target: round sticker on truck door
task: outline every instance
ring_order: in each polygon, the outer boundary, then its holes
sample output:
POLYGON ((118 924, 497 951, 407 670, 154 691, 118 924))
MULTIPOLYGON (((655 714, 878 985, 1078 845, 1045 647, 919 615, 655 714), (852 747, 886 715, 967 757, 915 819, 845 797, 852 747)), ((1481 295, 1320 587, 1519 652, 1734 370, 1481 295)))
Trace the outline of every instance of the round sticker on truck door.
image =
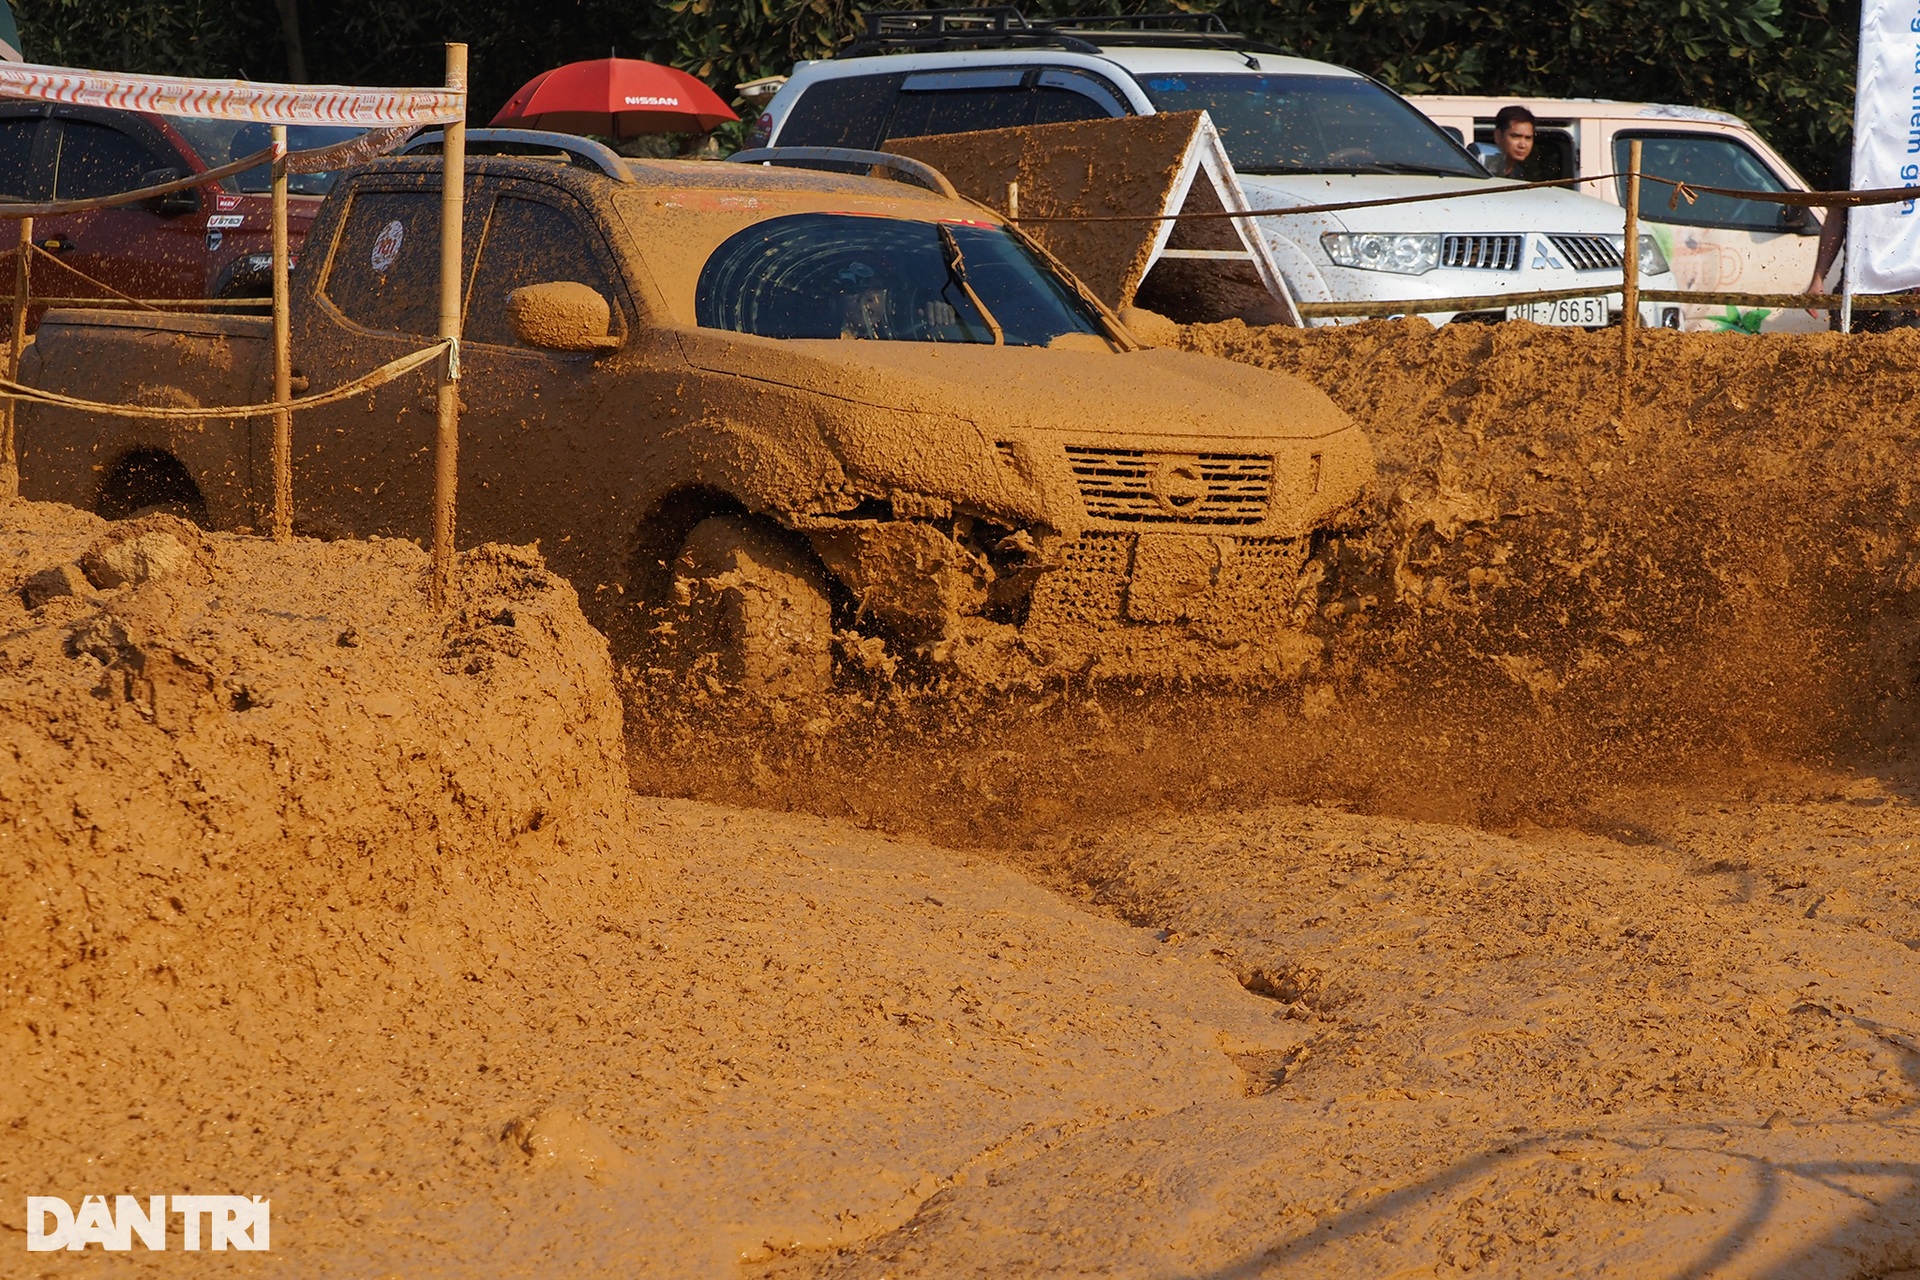
POLYGON ((371 266, 376 273, 385 273, 399 257, 404 235, 404 228, 398 219, 387 223, 377 236, 371 251, 371 266))

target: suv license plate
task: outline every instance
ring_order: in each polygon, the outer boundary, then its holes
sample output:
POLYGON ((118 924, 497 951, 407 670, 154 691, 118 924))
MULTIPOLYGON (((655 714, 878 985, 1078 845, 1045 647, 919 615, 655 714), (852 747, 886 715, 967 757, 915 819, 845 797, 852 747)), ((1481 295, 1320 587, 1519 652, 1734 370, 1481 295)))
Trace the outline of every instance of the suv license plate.
POLYGON ((1608 309, 1604 297, 1587 297, 1506 307, 1506 319, 1526 319, 1538 324, 1550 326, 1594 328, 1605 327, 1609 322, 1608 309))

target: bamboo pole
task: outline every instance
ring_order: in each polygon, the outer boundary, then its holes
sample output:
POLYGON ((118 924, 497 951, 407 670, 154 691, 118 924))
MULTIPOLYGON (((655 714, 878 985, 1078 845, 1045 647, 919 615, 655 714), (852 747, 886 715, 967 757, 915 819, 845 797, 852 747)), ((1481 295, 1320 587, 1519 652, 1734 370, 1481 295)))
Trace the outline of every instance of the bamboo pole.
POLYGON ((1629 145, 1623 250, 1622 357, 1620 383, 1619 416, 1622 427, 1628 424, 1634 357, 1635 330, 1638 322, 1639 291, 1638 212, 1643 141, 1635 137, 1629 145))
MULTIPOLYGON (((465 117, 447 124, 444 131, 440 250, 440 338, 450 341, 438 389, 432 563, 429 597, 434 608, 446 607, 453 568, 457 487, 459 343, 461 320, 462 235, 464 210, 465 117)), ((465 91, 467 80, 467 45, 459 43, 446 44, 446 88, 465 91)))
MULTIPOLYGON (((6 363, 8 382, 17 382, 26 335, 33 226, 32 218, 19 219, 11 340, 6 363)), ((20 480, 16 442, 15 419, 18 400, 8 397, 0 414, 0 501, 18 498, 20 480)))
MULTIPOLYGON (((283 403, 291 398, 291 372, 289 318, 289 263, 287 130, 285 125, 272 126, 272 139, 275 155, 272 168, 272 317, 273 401, 283 403)), ((272 537, 277 541, 289 541, 292 536, 292 500, 291 461, 292 409, 280 408, 273 414, 272 471, 273 486, 272 537)))

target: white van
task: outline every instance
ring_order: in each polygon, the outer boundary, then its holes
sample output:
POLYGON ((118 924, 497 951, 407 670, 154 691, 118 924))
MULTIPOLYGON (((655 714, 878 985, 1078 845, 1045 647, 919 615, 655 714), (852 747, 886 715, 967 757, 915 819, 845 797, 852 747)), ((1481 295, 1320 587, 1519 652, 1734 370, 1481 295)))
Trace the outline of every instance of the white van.
MULTIPOLYGON (((1412 204, 1258 219, 1293 298, 1302 303, 1405 303, 1438 324, 1454 318, 1501 319, 1518 313, 1542 323, 1595 327, 1616 321, 1621 304, 1623 219, 1620 208, 1563 189, 1505 190, 1464 148, 1392 91, 1354 70, 1292 56, 1230 32, 1211 14, 1172 14, 1029 21, 1006 6, 971 10, 869 12, 867 33, 831 60, 799 63, 750 132, 747 145, 827 146, 882 149, 889 138, 1193 109, 1208 110, 1253 207, 1270 209, 1405 197, 1461 196, 1412 204), (1584 296, 1548 304, 1422 309, 1422 301, 1578 289, 1584 296)), ((1651 234, 1636 246, 1646 287, 1675 287, 1651 234)), ((1676 307, 1643 306, 1643 324, 1679 323, 1676 307)))
MULTIPOLYGON (((1413 95, 1409 100, 1461 143, 1491 142, 1495 114, 1506 105, 1524 105, 1536 118, 1535 170, 1541 179, 1626 171, 1630 141, 1642 141, 1642 172, 1713 186, 1764 191, 1810 191, 1810 185, 1742 119, 1722 112, 1686 106, 1579 99, 1413 95)), ((1642 183, 1641 225, 1654 234, 1682 290, 1781 294, 1804 292, 1813 273, 1821 223, 1811 210, 1703 194, 1693 203, 1672 200, 1673 188, 1661 183, 1642 183)), ((1825 329, 1827 319, 1800 311, 1689 304, 1681 309, 1682 327, 1689 330, 1802 331, 1825 329)), ((1624 205, 1625 179, 1584 183, 1579 190, 1617 205, 1624 205)))

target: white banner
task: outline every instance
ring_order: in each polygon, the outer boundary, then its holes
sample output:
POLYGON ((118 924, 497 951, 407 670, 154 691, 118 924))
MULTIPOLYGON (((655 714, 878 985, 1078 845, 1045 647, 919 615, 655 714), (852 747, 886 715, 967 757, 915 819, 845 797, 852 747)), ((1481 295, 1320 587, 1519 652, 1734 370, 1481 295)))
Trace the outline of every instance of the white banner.
MULTIPOLYGON (((1862 0, 1851 183, 1854 190, 1910 186, 1920 183, 1920 0, 1862 0)), ((1920 211, 1913 200, 1850 210, 1846 248, 1846 279, 1851 293, 1886 293, 1920 289, 1920 211)))
POLYGON ((293 125, 418 126, 445 123, 465 117, 465 91, 440 88, 400 89, 320 85, 296 85, 138 75, 0 62, 0 96, 189 117, 293 125))

